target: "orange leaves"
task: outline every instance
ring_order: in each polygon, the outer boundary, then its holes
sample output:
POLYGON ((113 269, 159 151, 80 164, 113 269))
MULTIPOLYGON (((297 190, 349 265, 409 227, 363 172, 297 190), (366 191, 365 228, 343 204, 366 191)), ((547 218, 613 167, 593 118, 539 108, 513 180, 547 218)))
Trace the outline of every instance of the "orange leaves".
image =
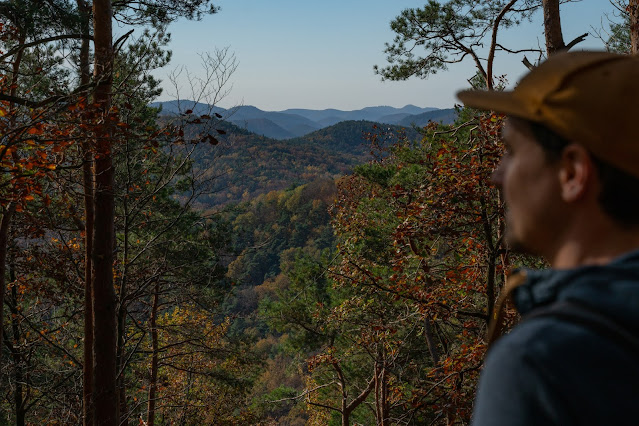
MULTIPOLYGON (((501 206, 495 189, 491 187, 490 176, 499 159, 502 148, 497 138, 502 119, 496 116, 491 118, 479 117, 472 127, 461 127, 451 132, 442 132, 433 127, 421 143, 397 145, 389 156, 357 171, 359 175, 343 179, 340 184, 340 196, 333 210, 334 225, 340 241, 339 251, 343 259, 336 269, 336 282, 346 288, 357 288, 359 292, 384 300, 380 305, 389 306, 398 301, 410 306, 423 320, 451 334, 445 338, 446 356, 430 371, 439 384, 428 391, 447 404, 429 409, 457 412, 467 419, 473 396, 474 382, 483 352, 483 332, 487 315, 487 297, 491 297, 500 281, 498 259, 501 206), (486 291, 489 285, 493 286, 492 292, 486 291)), ((386 327, 371 323, 368 340, 382 337, 386 327)), ((416 387, 416 396, 422 391, 416 387)))

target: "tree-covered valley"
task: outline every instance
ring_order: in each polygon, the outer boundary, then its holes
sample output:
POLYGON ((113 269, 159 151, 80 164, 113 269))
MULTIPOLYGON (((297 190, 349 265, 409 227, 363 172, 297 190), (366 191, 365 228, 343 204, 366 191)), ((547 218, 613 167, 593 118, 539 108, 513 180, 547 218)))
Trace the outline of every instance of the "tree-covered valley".
MULTIPOLYGON (((384 115, 384 121, 314 116, 323 125, 278 138, 255 134, 215 109, 236 66, 227 49, 205 57, 211 78, 182 97, 201 101, 169 113, 159 107, 160 83, 152 72, 170 63, 168 30, 175 21, 223 13, 210 0, 46 0, 0 0, 0 307, 0 424, 128 425, 393 425, 468 424, 486 346, 485 332, 510 266, 541 262, 511 253, 503 241, 503 203, 489 178, 505 148, 498 137, 504 117, 458 107, 436 111, 414 111, 425 123, 401 114, 384 115), (134 30, 114 38, 112 24, 122 23, 134 30)), ((502 31, 549 7, 544 36, 560 23, 552 8, 559 1, 432 1, 388 19, 398 38, 386 46, 389 64, 374 69, 385 80, 434 77, 466 56, 473 57, 476 74, 467 84, 488 90, 502 90, 503 81, 494 66, 494 55, 521 55, 496 43, 502 31)), ((631 15, 624 16, 605 39, 607 48, 631 52, 631 15)), ((550 46, 572 47, 580 41, 548 43, 527 56, 554 54, 550 46)), ((506 312, 510 325, 518 320, 514 311, 506 312)))

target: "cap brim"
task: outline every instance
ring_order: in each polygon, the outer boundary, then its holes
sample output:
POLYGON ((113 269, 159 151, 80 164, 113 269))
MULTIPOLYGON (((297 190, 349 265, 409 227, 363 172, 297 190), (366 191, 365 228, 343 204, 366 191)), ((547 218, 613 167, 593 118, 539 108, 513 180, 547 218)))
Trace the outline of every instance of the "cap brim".
POLYGON ((498 91, 476 90, 466 90, 457 93, 457 96, 466 106, 482 110, 486 110, 516 116, 523 118, 529 118, 529 113, 523 105, 517 100, 512 91, 498 91))

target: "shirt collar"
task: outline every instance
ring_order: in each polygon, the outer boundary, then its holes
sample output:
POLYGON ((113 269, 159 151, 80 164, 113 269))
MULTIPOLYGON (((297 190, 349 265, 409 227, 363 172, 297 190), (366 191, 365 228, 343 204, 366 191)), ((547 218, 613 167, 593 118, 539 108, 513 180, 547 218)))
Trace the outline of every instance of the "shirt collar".
POLYGON ((525 283, 512 290, 512 299, 521 315, 525 314, 534 308, 554 302, 557 298, 560 291, 568 285, 573 284, 579 278, 585 275, 597 276, 602 272, 609 270, 611 267, 624 266, 629 263, 639 263, 639 249, 631 252, 624 254, 616 258, 606 265, 591 265, 583 266, 572 269, 556 269, 534 270, 522 268, 514 271, 513 273, 521 274, 525 274, 526 278, 525 283))

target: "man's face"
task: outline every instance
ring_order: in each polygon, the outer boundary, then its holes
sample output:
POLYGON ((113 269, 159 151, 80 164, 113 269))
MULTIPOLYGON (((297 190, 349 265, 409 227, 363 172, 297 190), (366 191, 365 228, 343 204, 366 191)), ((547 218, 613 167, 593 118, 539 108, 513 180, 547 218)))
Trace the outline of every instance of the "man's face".
POLYGON ((501 189, 506 207, 506 241, 510 248, 534 254, 549 256, 563 227, 562 203, 559 190, 559 174, 558 165, 548 160, 542 148, 535 140, 527 123, 516 118, 507 118, 502 135, 507 150, 499 165, 493 174, 493 181, 501 189))

